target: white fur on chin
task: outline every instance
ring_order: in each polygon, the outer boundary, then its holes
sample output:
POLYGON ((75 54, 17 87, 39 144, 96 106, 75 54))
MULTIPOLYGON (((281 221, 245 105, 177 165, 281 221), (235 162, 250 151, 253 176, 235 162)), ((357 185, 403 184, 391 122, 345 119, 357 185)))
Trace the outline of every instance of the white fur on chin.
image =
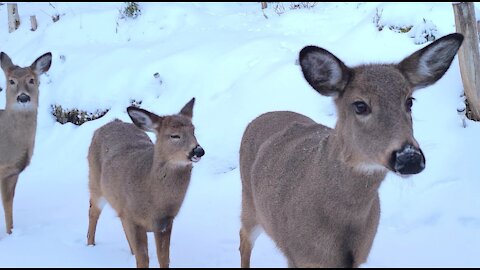
POLYGON ((354 169, 360 172, 367 173, 365 174, 383 173, 387 171, 387 169, 383 166, 379 165, 375 163, 362 163, 354 167, 354 169))
POLYGON ((35 106, 31 102, 21 103, 17 102, 11 107, 15 110, 20 111, 31 111, 35 110, 35 106))

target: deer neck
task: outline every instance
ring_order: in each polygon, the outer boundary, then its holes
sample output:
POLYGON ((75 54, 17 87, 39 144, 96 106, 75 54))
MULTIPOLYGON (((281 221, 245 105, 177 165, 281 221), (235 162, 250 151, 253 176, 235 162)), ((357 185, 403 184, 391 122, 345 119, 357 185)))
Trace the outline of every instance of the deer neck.
POLYGON ((333 170, 342 171, 342 177, 336 177, 335 181, 342 182, 338 185, 347 192, 352 194, 351 190, 361 190, 365 193, 360 192, 357 194, 363 197, 367 194, 377 194, 379 186, 386 175, 388 171, 382 168, 378 165, 370 165, 363 162, 361 156, 355 152, 355 147, 349 144, 335 128, 326 141, 325 149, 324 153, 328 153, 328 160, 335 160, 335 165, 331 166, 333 170))
POLYGON ((7 110, 0 110, 0 151, 4 153, 9 153, 9 155, 0 155, 0 166, 7 164, 12 164, 16 162, 14 159, 22 156, 26 162, 25 165, 27 165, 33 153, 35 141, 36 128, 37 124, 36 113, 28 112, 18 112, 7 110))
POLYGON ((149 178, 154 182, 171 183, 175 183, 179 184, 179 182, 186 182, 187 185, 190 178, 192 167, 191 163, 187 162, 183 163, 177 163, 170 160, 168 155, 162 152, 161 147, 155 147, 152 164, 152 167, 149 178))
POLYGON ((27 110, 16 110, 9 108, 4 110, 0 110, 0 121, 3 129, 13 132, 31 133, 34 136, 36 130, 37 122, 37 109, 27 110))
POLYGON ((7 117, 19 120, 28 121, 36 121, 37 113, 37 108, 38 104, 34 104, 29 106, 30 107, 21 107, 24 105, 14 104, 12 105, 7 103, 6 107, 5 108, 4 113, 7 117))

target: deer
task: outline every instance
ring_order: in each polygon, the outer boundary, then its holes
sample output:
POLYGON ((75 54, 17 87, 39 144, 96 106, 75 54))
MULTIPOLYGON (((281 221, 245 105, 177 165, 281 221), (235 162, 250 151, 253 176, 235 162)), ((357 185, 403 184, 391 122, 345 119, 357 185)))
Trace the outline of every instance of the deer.
POLYGON ((177 115, 159 116, 146 110, 132 106, 128 107, 127 111, 133 123, 126 123, 117 119, 103 126, 95 131, 88 152, 90 201, 88 234, 87 245, 94 246, 96 227, 105 199, 119 215, 131 252, 135 256, 137 268, 145 268, 149 267, 147 232, 154 232, 159 265, 163 268, 168 268, 170 263, 169 256, 170 240, 174 218, 179 211, 184 199, 191 178, 192 164, 199 161, 205 152, 196 139, 192 122, 193 110, 195 98, 192 98, 181 110, 177 115), (156 143, 152 142, 145 132, 152 132, 156 134, 156 143))
POLYGON ((290 111, 275 111, 262 114, 248 124, 241 139, 240 152, 240 174, 242 185, 240 244, 241 268, 250 268, 250 257, 257 236, 263 231, 270 237, 285 257, 289 267, 358 267, 367 260, 377 231, 380 215, 379 187, 389 171, 404 177, 420 173, 425 167, 425 156, 413 135, 412 116, 413 92, 433 84, 441 78, 449 68, 463 40, 463 36, 456 32, 440 38, 397 63, 389 64, 363 64, 350 68, 329 51, 312 45, 304 47, 299 53, 299 64, 304 77, 308 84, 321 95, 333 97, 338 119, 333 129, 318 123, 304 115, 290 111))
POLYGON ((4 110, 0 110, 0 188, 5 217, 6 231, 7 234, 12 234, 13 226, 13 202, 17 183, 19 175, 30 163, 34 150, 37 120, 37 114, 39 103, 39 96, 40 76, 50 69, 52 58, 52 54, 48 52, 39 57, 29 67, 20 67, 14 64, 9 56, 5 52, 0 52, 0 64, 6 79, 6 105, 4 110))

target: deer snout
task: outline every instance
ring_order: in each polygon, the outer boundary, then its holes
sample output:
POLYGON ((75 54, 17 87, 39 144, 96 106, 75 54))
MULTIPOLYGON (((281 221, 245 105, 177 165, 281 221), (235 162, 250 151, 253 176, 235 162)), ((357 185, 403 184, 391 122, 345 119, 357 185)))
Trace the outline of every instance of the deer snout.
POLYGON ((425 167, 425 158, 421 149, 407 143, 403 148, 397 151, 393 152, 390 162, 390 165, 396 173, 403 175, 407 175, 420 173, 425 167))
POLYGON ((30 101, 30 96, 27 95, 23 93, 17 97, 17 102, 24 103, 26 103, 30 101))
POLYGON ((201 146, 197 145, 191 152, 189 156, 190 156, 190 160, 194 162, 198 162, 205 153, 204 149, 201 146))

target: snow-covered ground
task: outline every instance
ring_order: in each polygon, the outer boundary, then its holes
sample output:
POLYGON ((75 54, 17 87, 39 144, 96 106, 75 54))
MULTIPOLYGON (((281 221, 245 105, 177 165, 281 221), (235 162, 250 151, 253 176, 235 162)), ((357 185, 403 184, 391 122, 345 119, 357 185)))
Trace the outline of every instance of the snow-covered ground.
MULTIPOLYGON (((53 3, 18 3, 22 23, 17 31, 8 34, 5 4, 0 6, 0 50, 10 55, 14 63, 23 66, 29 65, 40 55, 49 51, 53 54, 52 68, 42 78, 35 150, 30 166, 20 175, 14 205, 14 231, 11 236, 4 233, 3 212, 0 224, 0 267, 134 267, 136 259, 131 254, 119 219, 109 206, 105 207, 98 225, 96 247, 87 247, 86 240, 89 209, 87 151, 94 130, 115 118, 131 122, 125 110, 132 100, 142 100, 142 107, 161 115, 176 113, 191 97, 196 97, 193 120, 198 140, 207 154, 194 168, 190 187, 181 210, 174 223, 171 247, 171 267, 236 267, 240 266, 239 241, 241 188, 238 164, 240 139, 247 124, 261 113, 273 110, 290 110, 304 114, 321 123, 334 127, 336 116, 332 101, 319 95, 307 84, 295 62, 299 51, 306 45, 314 44, 332 52, 349 65, 371 62, 395 62, 424 46, 420 33, 424 30, 439 37, 455 31, 452 3, 320 3, 312 9, 286 9, 282 15, 276 15, 272 4, 263 14, 259 3, 141 3, 142 14, 137 19, 119 19, 119 12, 124 3, 53 3), (50 113, 53 104, 90 111, 111 109, 105 117, 80 126, 56 123, 50 113), (29 15, 37 15, 38 31, 30 32, 29 15), (398 33, 407 26, 415 27, 408 33, 398 33), (60 20, 54 23, 50 17, 60 14, 60 20), (162 83, 152 75, 160 73, 162 83)), ((413 113, 415 135, 426 156, 427 165, 423 173, 405 179, 390 173, 380 188, 382 213, 378 232, 366 267, 479 267, 480 237, 480 124, 469 121, 466 129, 462 127, 456 109, 461 103, 462 85, 458 63, 456 58, 446 75, 434 85, 416 92, 413 113)), ((269 238, 263 233, 258 239, 252 255, 252 267, 286 267, 286 261, 269 238)), ((158 266, 153 235, 149 234, 150 267, 158 266)), ((5 105, 4 90, 0 95, 0 109, 5 105)), ((0 75, 0 86, 5 88, 5 79, 0 75)))

